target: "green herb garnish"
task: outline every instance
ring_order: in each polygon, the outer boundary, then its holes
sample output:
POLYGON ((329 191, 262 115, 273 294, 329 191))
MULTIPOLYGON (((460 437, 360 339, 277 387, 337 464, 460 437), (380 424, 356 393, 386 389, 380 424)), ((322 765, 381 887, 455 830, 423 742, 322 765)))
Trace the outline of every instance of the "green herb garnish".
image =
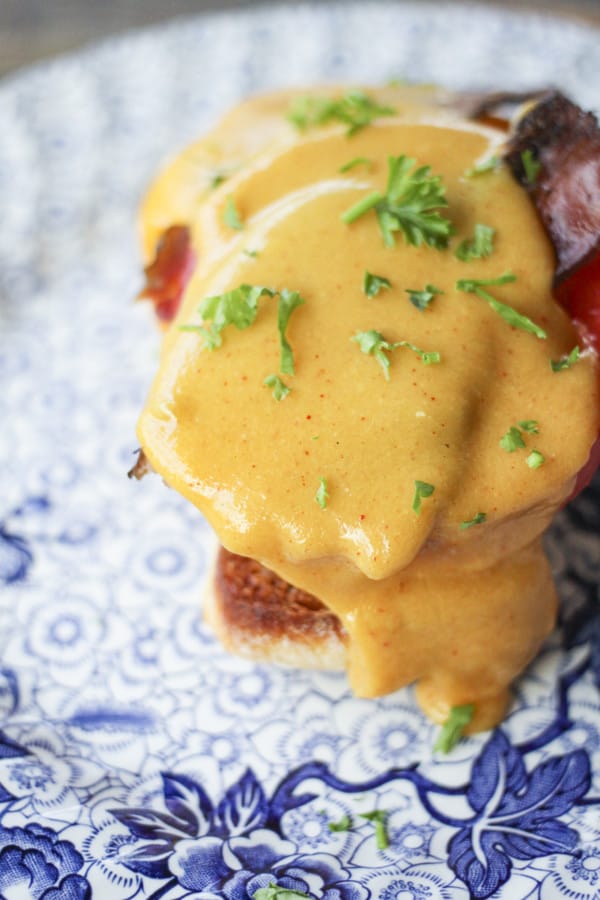
POLYGON ((545 457, 540 451, 536 450, 532 450, 528 456, 526 460, 528 466, 533 469, 536 469, 543 465, 545 461, 545 457))
POLYGON ((340 98, 330 98, 310 96, 306 96, 295 98, 288 112, 287 117, 299 130, 304 130, 310 127, 321 126, 334 122, 340 122, 348 126, 347 135, 351 136, 380 117, 394 115, 397 111, 389 106, 380 105, 374 100, 362 91, 350 91, 340 98))
POLYGON ((294 374, 294 366, 292 350, 286 338, 285 333, 291 315, 294 310, 305 302, 301 295, 296 291, 291 291, 284 289, 279 292, 278 313, 278 329, 280 337, 280 346, 281 350, 280 363, 280 371, 285 374, 294 374))
POLYGON ((456 289, 469 293, 474 293, 481 299, 485 300, 492 309, 496 312, 511 326, 530 333, 541 339, 545 339, 547 335, 545 331, 527 317, 519 313, 513 308, 495 299, 484 287, 488 286, 501 285, 516 281, 516 276, 509 271, 496 278, 488 279, 461 279, 456 282, 456 289))
POLYGON ((282 374, 294 374, 294 366, 292 350, 286 338, 285 333, 292 311, 305 302, 298 292, 285 289, 279 291, 264 287, 242 284, 237 288, 226 293, 205 298, 200 305, 199 312, 204 320, 212 320, 209 325, 185 325, 179 326, 180 331, 197 332, 203 336, 205 349, 214 350, 222 345, 221 333, 227 325, 235 325, 239 330, 244 330, 254 323, 258 309, 258 301, 263 296, 274 297, 278 295, 278 328, 280 339, 280 370, 282 374))
POLYGON ((452 707, 448 718, 441 730, 434 746, 434 751, 447 754, 454 748, 461 738, 466 727, 472 720, 474 713, 474 704, 466 704, 464 705, 452 707))
POLYGON ((424 290, 417 290, 409 289, 405 292, 409 294, 410 302, 418 309, 422 311, 426 310, 429 306, 435 295, 443 294, 445 292, 431 284, 427 284, 424 290))
POLYGON ((339 168, 339 173, 345 173, 353 169, 358 166, 363 165, 370 167, 373 161, 366 157, 356 157, 351 160, 339 168))
POLYGON ((478 223, 474 229, 474 236, 472 241, 465 239, 460 243, 455 252, 455 257, 462 261, 467 262, 477 259, 481 259, 490 256, 493 251, 493 241, 495 233, 495 229, 487 225, 478 223))
POLYGON ((537 420, 525 420, 518 422, 518 426, 524 431, 530 434, 539 434, 539 426, 537 420))
POLYGON ((273 397, 278 401, 282 400, 290 393, 291 389, 275 374, 271 374, 264 379, 263 384, 271 388, 273 397))
POLYGON ((432 176, 430 166, 422 166, 415 169, 416 160, 403 155, 388 158, 388 180, 385 193, 371 192, 343 213, 341 217, 344 223, 350 224, 373 208, 376 214, 385 246, 395 246, 394 232, 400 231, 409 245, 418 246, 424 243, 437 249, 444 249, 453 230, 450 221, 442 216, 437 210, 448 205, 440 176, 432 176))
POLYGON ((255 250, 251 250, 245 249, 242 252, 247 256, 251 258, 255 258, 259 256, 259 251, 255 250))
POLYGON ((542 164, 535 158, 531 149, 525 149, 520 156, 527 183, 531 186, 535 185, 542 164))
POLYGON ((265 287, 242 284, 237 288, 226 293, 205 298, 200 305, 199 310, 203 320, 212 320, 208 328, 203 325, 185 325, 179 326, 181 331, 198 332, 204 337, 204 346, 208 349, 213 350, 222 344, 221 332, 227 325, 234 325, 241 330, 245 329, 254 323, 258 308, 258 301, 263 295, 274 297, 277 292, 265 287))
POLYGON ((326 480, 324 477, 320 477, 320 483, 315 496, 316 501, 321 508, 325 510, 329 496, 326 480))
POLYGON ((472 167, 466 170, 464 174, 467 177, 475 177, 493 171, 499 167, 501 160, 495 155, 484 160, 472 167))
POLYGON ((385 377, 389 380, 390 359, 385 353, 401 347, 410 349, 419 356, 423 364, 427 365, 439 363, 441 359, 439 352, 435 351, 424 351, 408 341, 390 342, 386 341, 381 333, 375 330, 356 333, 350 340, 358 343, 363 353, 374 356, 383 369, 385 377))
POLYGON ((500 440, 500 446, 507 452, 511 453, 519 449, 525 448, 526 444, 521 431, 517 426, 511 426, 508 432, 500 440))
POLYGON ((311 895, 303 892, 292 889, 278 887, 275 883, 271 883, 268 887, 260 888, 256 890, 252 896, 253 900, 310 900, 311 895))
POLYGON ((435 492, 435 487, 432 485, 423 481, 415 480, 414 484, 415 486, 415 490, 412 505, 412 509, 418 516, 421 511, 421 500, 429 497, 435 492))
POLYGON ((365 271, 363 282, 363 291, 367 297, 371 298, 376 296, 382 288, 391 288, 391 283, 387 278, 365 271))
POLYGON ((568 369, 579 360, 581 355, 579 346, 576 345, 567 356, 563 356, 558 360, 550 360, 550 365, 553 372, 559 372, 568 369))
POLYGON ((482 524, 486 521, 487 517, 486 513, 479 512, 470 520, 466 520, 460 523, 460 528, 463 530, 470 528, 477 525, 482 524))
POLYGON ((346 832, 352 828, 352 820, 348 814, 344 814, 337 822, 329 822, 328 827, 331 832, 346 832))
POLYGON ((223 214, 223 221, 226 226, 234 230, 243 230, 244 226, 239 215, 233 196, 231 195, 227 197, 226 205, 223 214))
POLYGON ((389 847, 389 839, 386 826, 387 818, 387 812, 382 810, 372 810, 374 811, 358 814, 362 818, 374 823, 377 850, 383 850, 389 847))

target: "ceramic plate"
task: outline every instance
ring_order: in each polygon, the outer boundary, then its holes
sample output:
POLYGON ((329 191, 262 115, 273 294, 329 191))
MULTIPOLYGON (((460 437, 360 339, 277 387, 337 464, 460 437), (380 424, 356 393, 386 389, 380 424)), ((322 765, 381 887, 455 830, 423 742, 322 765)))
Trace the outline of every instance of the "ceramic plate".
POLYGON ((139 33, 5 80, 0 90, 0 424, 0 568, 1 592, 0 747, 0 897, 56 900, 147 898, 248 898, 271 883, 318 900, 466 900, 473 897, 591 900, 600 896, 600 628, 596 609, 600 568, 600 496, 591 489, 561 516, 547 539, 563 601, 562 626, 517 685, 514 705, 501 729, 463 741, 447 758, 432 753, 436 729, 421 716, 410 688, 373 702, 352 699, 344 676, 260 667, 223 653, 199 618, 199 597, 211 537, 199 514, 155 478, 130 483, 124 475, 134 459, 136 418, 157 360, 158 340, 148 306, 132 303, 141 281, 135 219, 140 196, 157 166, 244 94, 281 85, 347 78, 370 83, 396 77, 473 87, 560 85, 589 108, 600 104, 599 33, 568 21, 457 5, 343 3, 266 9, 200 17, 139 33), (386 843, 372 811, 385 818, 386 843), (329 829, 346 815, 349 830, 329 829))

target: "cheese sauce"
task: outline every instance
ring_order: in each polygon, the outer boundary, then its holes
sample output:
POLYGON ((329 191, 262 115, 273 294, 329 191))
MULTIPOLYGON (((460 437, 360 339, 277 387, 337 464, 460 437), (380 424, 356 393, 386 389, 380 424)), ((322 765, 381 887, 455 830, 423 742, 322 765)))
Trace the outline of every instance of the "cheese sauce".
POLYGON ((249 101, 228 117, 211 136, 188 150, 163 173, 147 196, 142 213, 146 253, 151 257, 161 231, 175 223, 190 224, 199 262, 177 319, 165 336, 159 370, 139 424, 138 436, 149 461, 165 480, 202 510, 228 550, 257 559, 293 584, 318 596, 342 621, 348 633, 348 670, 354 692, 370 698, 418 680, 418 697, 428 713, 443 722, 452 706, 475 701, 473 729, 489 727, 503 717, 510 681, 524 668, 554 624, 556 599, 540 537, 558 506, 565 500, 599 430, 596 359, 588 353, 569 369, 554 373, 549 363, 566 355, 578 341, 570 320, 550 296, 555 256, 527 196, 504 168, 469 179, 464 172, 495 152, 502 134, 461 120, 425 104, 422 94, 387 91, 376 96, 398 109, 349 137, 343 125, 298 132, 284 119, 291 95, 281 94, 249 101), (340 215, 370 191, 385 192, 389 156, 410 156, 444 180, 454 234, 447 249, 409 246, 398 232, 395 247, 385 246, 373 210, 346 226, 340 215), (293 311, 285 334, 293 350, 295 375, 279 375, 291 390, 279 403, 263 380, 281 367, 276 297, 261 296, 255 322, 245 330, 226 326, 219 349, 203 349, 203 337, 178 326, 203 324, 197 309, 202 300, 244 284, 299 292, 305 303, 293 311), (458 279, 494 279, 506 272, 515 274, 515 282, 487 287, 489 294, 546 330, 547 340, 510 326, 483 298, 456 288, 458 279), (353 336, 375 328, 389 343, 404 341, 441 357, 429 366, 408 346, 389 351, 389 381, 376 358, 363 352, 353 336), (478 222, 496 229, 490 257, 462 262, 453 253, 463 239, 472 239, 478 222), (537 423, 537 434, 520 430, 527 446, 508 453, 499 443, 509 429, 531 419, 537 423), (389 279, 391 287, 368 299, 362 287, 365 270, 389 279), (416 309, 407 293, 430 285, 438 290, 427 309, 416 309), (416 513, 413 506, 417 481, 435 487, 416 513), (236 230, 225 223, 232 203, 244 227, 236 230), (315 499, 322 478, 329 493, 324 508, 315 499), (545 460, 532 470, 526 460, 535 448, 545 460), (358 156, 370 161, 341 172, 346 163, 358 156))

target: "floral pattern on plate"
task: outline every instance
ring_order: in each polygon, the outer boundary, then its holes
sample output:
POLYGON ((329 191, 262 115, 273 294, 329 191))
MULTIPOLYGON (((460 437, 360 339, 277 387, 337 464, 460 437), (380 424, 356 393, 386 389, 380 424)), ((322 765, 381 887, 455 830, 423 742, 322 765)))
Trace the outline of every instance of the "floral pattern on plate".
POLYGON ((600 483, 560 515, 547 540, 563 603, 560 628, 516 686, 514 706, 500 729, 464 741, 446 758, 432 753, 435 728, 421 716, 410 689, 368 703, 351 697, 344 676, 262 667, 226 656, 202 623, 198 605, 213 538, 199 514, 155 479, 130 484, 124 476, 135 454, 134 423, 154 366, 158 342, 147 307, 131 303, 140 282, 134 223, 139 198, 157 165, 247 92, 321 80, 379 81, 400 76, 458 87, 497 87, 499 57, 505 87, 559 84, 587 106, 598 106, 600 75, 596 32, 566 21, 474 7, 349 2, 203 16, 122 38, 8 79, 0 87, 0 189, 4 203, 0 238, 2 459, 0 470, 0 897, 38 900, 222 898, 240 900, 272 885, 319 900, 466 900, 470 897, 518 900, 592 900, 600 895, 600 632, 597 608, 600 573, 600 483))

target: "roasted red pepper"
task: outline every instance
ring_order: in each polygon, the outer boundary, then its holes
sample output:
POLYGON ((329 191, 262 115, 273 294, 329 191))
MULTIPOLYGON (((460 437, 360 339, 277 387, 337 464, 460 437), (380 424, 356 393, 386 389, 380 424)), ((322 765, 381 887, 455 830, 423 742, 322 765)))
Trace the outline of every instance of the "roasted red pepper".
POLYGON ((156 315, 160 321, 167 323, 173 320, 179 308, 184 291, 195 268, 196 256, 191 243, 190 229, 183 225, 173 225, 164 232, 158 243, 155 258, 145 269, 146 284, 138 296, 142 299, 149 299, 154 303, 156 315))

